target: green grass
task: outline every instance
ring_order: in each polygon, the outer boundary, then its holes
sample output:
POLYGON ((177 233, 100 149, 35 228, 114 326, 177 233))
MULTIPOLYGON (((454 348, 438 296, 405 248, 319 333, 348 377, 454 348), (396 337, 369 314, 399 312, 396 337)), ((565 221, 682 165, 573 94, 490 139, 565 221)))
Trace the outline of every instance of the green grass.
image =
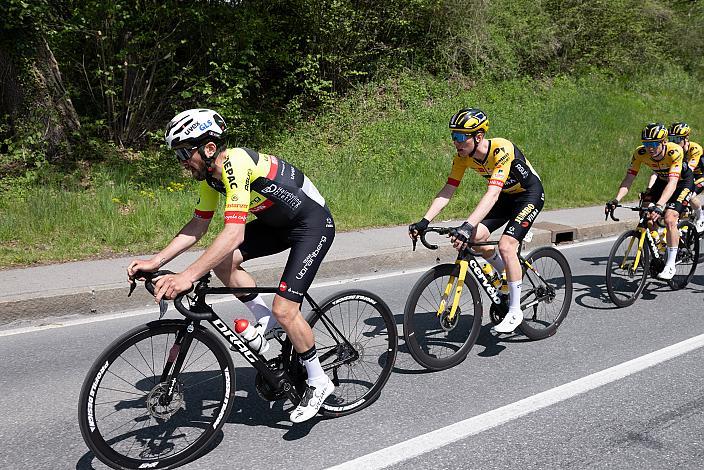
MULTIPOLYGON (((639 139, 640 129, 649 121, 687 120, 694 129, 693 140, 704 141, 704 85, 682 73, 671 75, 616 82, 597 75, 576 79, 563 77, 545 81, 519 80, 496 83, 445 82, 425 76, 407 75, 370 85, 336 104, 336 108, 273 140, 271 147, 258 150, 279 155, 306 171, 328 202, 341 230, 406 223, 419 219, 448 176, 454 152, 447 128, 448 119, 459 107, 478 106, 488 113, 491 123, 489 137, 506 137, 520 147, 541 176, 546 189, 546 209, 600 204, 614 195, 639 139)), ((36 186, 16 186, 0 200, 0 267, 119 254, 152 252, 162 248, 190 217, 196 200, 195 185, 181 174, 170 156, 151 156, 135 163, 109 161, 64 177, 50 171, 38 177, 36 186)), ((486 182, 477 175, 469 172, 441 219, 466 217, 485 190, 486 182)), ((644 170, 635 187, 640 188, 648 176, 644 170)), ((223 221, 216 216, 214 227, 220 227, 223 221)), ((216 233, 215 229, 203 242, 208 243, 216 233)))

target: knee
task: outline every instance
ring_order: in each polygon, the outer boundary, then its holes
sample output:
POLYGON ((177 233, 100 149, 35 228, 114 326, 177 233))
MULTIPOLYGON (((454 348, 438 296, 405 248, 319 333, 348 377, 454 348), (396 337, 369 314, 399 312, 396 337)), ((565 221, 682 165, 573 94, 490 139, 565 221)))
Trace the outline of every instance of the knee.
POLYGON ((518 240, 514 239, 511 237, 503 237, 499 242, 498 248, 501 256, 504 260, 517 256, 518 240))
POLYGON ((288 304, 274 304, 272 307, 272 312, 275 317, 280 324, 285 327, 293 321, 300 313, 299 304, 292 305, 288 304))

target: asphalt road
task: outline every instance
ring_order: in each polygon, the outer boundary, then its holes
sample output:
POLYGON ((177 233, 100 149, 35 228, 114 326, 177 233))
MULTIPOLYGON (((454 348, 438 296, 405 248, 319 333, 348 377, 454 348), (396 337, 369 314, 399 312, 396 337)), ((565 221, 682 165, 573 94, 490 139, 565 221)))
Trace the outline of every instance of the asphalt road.
MULTIPOLYGON (((212 451, 184 469, 317 469, 348 463, 348 468, 360 467, 353 460, 373 454, 364 464, 365 470, 380 467, 375 456, 392 455, 410 439, 414 453, 403 455, 391 468, 559 468, 704 468, 704 350, 704 341, 695 338, 704 333, 704 272, 701 267, 688 289, 674 293, 658 281, 650 284, 639 301, 630 308, 614 309, 605 296, 604 266, 612 240, 565 248, 576 281, 572 310, 554 337, 533 343, 522 337, 494 338, 486 324, 476 345, 464 362, 448 371, 425 373, 411 360, 401 339, 396 367, 379 400, 366 410, 348 417, 291 425, 280 403, 269 405, 254 393, 254 371, 236 358, 238 399, 212 451), (591 380, 592 375, 693 338, 696 343, 689 351, 637 371, 561 398, 555 387, 591 380), (548 394, 559 397, 549 404, 499 419, 495 410, 548 394), (457 423, 461 426, 473 417, 483 422, 483 430, 454 441, 451 436, 431 432, 457 423)), ((84 445, 77 424, 77 400, 81 384, 93 360, 111 340, 136 325, 156 318, 153 313, 94 322, 0 337, 0 469, 78 469, 105 468, 84 445)), ((358 287, 374 291, 387 301, 401 326, 404 301, 419 272, 402 275, 370 273, 375 279, 314 288, 311 293, 317 300, 343 287, 358 287)), ((241 307, 233 302, 219 304, 230 319, 241 307)))

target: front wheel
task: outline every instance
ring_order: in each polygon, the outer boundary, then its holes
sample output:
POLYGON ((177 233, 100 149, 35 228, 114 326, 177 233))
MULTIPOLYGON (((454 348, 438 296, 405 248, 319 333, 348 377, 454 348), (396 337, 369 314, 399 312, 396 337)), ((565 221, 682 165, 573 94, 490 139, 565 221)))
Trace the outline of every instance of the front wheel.
POLYGON ((443 264, 435 266, 421 276, 413 287, 405 304, 403 324, 405 341, 411 355, 418 364, 430 370, 442 370, 455 366, 464 360, 475 343, 482 327, 482 311, 481 298, 476 284, 468 272, 463 285, 458 285, 459 264, 443 264), (453 315, 451 308, 456 295, 459 296, 457 307, 453 315))
POLYGON ((553 335, 567 315, 571 304, 573 287, 571 270, 568 261, 560 251, 552 247, 540 247, 528 254, 525 258, 526 263, 523 268, 521 304, 524 315, 524 319, 520 326, 521 331, 529 338, 534 340, 543 339, 553 335))
POLYGON ((314 334, 317 353, 322 367, 335 384, 335 390, 325 401, 320 409, 322 415, 328 417, 344 416, 358 411, 368 406, 378 398, 391 373, 395 363, 398 345, 397 327, 393 314, 383 300, 373 293, 362 290, 347 290, 335 294, 322 302, 319 313, 314 313, 308 320, 314 334))
POLYGON ((676 261, 676 274, 668 283, 672 289, 676 290, 684 288, 691 280, 696 270, 699 258, 699 235, 694 224, 687 220, 682 220, 678 223, 679 239, 676 261))
POLYGON ((160 320, 137 327, 114 341, 96 360, 83 384, 79 400, 79 425, 85 442, 98 459, 113 468, 120 469, 154 468, 163 469, 180 466, 196 457, 209 443, 223 425, 233 405, 235 394, 235 374, 231 356, 223 344, 203 327, 184 320, 160 320), (177 374, 172 373, 179 363, 181 367, 177 374))
POLYGON ((621 234, 614 244, 609 255, 606 272, 606 285, 608 294, 613 303, 619 307, 626 307, 632 305, 640 295, 645 286, 650 264, 648 247, 639 248, 641 232, 637 230, 631 230, 621 234))

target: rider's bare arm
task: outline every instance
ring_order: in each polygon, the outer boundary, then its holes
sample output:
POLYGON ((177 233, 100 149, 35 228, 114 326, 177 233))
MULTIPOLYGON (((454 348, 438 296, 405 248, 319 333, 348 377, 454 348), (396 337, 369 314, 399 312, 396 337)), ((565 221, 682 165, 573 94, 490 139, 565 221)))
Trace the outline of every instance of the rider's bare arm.
POLYGON ((227 224, 213 242, 199 258, 185 270, 182 274, 190 280, 194 282, 213 268, 222 262, 227 256, 231 256, 233 252, 244 241, 245 224, 235 223, 227 224))
POLYGON ((498 199, 501 192, 501 187, 493 185, 489 185, 486 192, 482 197, 476 207, 467 220, 472 226, 476 227, 487 215, 498 199))
POLYGON ((633 172, 629 171, 621 182, 620 187, 615 198, 620 201, 628 192, 631 186, 637 175, 638 174, 633 172))
POLYGON ((457 187, 450 184, 446 184, 438 193, 435 198, 432 202, 429 208, 424 217, 426 220, 431 221, 445 208, 456 191, 457 187))

